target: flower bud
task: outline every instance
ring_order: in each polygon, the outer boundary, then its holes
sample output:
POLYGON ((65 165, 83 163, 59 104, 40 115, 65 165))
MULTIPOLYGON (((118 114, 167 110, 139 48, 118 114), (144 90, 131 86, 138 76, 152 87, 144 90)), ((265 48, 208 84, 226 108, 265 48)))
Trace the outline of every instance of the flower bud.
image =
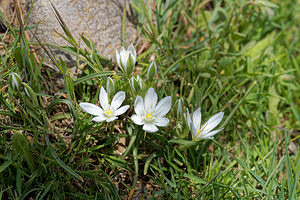
POLYGON ((135 65, 132 55, 132 54, 129 54, 128 60, 127 61, 127 65, 126 72, 129 77, 132 73, 135 65))
POLYGON ((35 104, 37 105, 38 104, 37 99, 37 97, 35 93, 32 88, 28 85, 26 83, 22 82, 22 86, 23 85, 25 89, 24 89, 27 96, 31 98, 34 103, 35 104))
POLYGON ((143 89, 145 84, 143 80, 137 75, 136 80, 141 90, 142 89, 143 89))
POLYGON ((136 61, 136 56, 137 58, 136 52, 132 43, 128 48, 127 50, 123 47, 121 47, 120 54, 116 49, 116 60, 119 66, 123 72, 129 76, 130 76, 133 71, 136 61))
POLYGON ((113 79, 109 77, 107 80, 106 85, 106 90, 109 96, 112 97, 114 95, 115 91, 115 85, 113 79))
POLYGON ((147 75, 147 80, 151 81, 152 82, 154 80, 157 73, 157 66, 155 62, 153 61, 152 61, 149 66, 148 68, 147 75))
POLYGON ((131 87, 134 93, 135 91, 136 93, 138 86, 136 82, 135 77, 131 77, 129 81, 131 87))
POLYGON ((22 82, 20 77, 17 73, 13 72, 9 75, 9 82, 14 91, 18 91, 20 89, 20 85, 22 84, 22 82))
POLYGON ((25 94, 29 97, 31 97, 26 87, 23 89, 25 90, 25 94))
POLYGON ((144 85, 144 83, 142 79, 138 76, 136 77, 132 77, 129 81, 131 87, 134 92, 136 92, 140 89, 143 89, 144 85))
POLYGON ((182 104, 181 99, 177 99, 174 105, 174 113, 176 118, 179 119, 177 118, 181 117, 182 113, 182 104))

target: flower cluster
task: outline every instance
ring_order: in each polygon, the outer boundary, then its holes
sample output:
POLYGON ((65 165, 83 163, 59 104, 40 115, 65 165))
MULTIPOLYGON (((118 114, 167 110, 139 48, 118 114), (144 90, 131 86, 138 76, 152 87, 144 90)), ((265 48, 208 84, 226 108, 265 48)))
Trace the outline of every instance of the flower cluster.
MULTIPOLYGON (((172 100, 171 96, 164 97, 158 102, 158 96, 154 89, 150 87, 144 97, 138 95, 135 100, 134 105, 134 113, 130 118, 135 124, 143 126, 142 128, 147 132, 157 132, 159 127, 164 127, 168 125, 170 121, 165 115, 170 111, 172 100)), ((82 109, 88 113, 95 116, 91 121, 99 122, 103 121, 110 122, 114 121, 128 110, 130 106, 128 105, 121 106, 126 97, 125 92, 121 91, 117 92, 113 97, 115 86, 113 79, 108 78, 106 84, 106 91, 102 86, 100 89, 99 99, 101 107, 90 103, 83 102, 79 104, 82 109), (109 105, 109 97, 113 96, 111 102, 109 105)), ((213 130, 221 121, 224 115, 224 112, 219 112, 209 119, 205 124, 201 126, 201 111, 199 107, 192 115, 191 119, 188 109, 184 116, 188 127, 192 133, 192 140, 207 139, 212 139, 214 135, 224 129, 213 130)), ((123 73, 127 75, 128 82, 134 94, 146 88, 145 82, 138 76, 131 76, 136 60, 136 51, 131 43, 127 50, 123 47, 121 48, 120 53, 116 50, 116 57, 117 63, 123 73)), ((153 61, 149 66, 147 72, 147 80, 151 82, 153 81, 157 73, 157 64, 153 61)), ((182 104, 179 98, 175 103, 175 114, 178 119, 182 113, 182 104)))
MULTIPOLYGON (((158 131, 157 125, 161 127, 165 126, 169 123, 169 119, 164 117, 169 111, 171 107, 171 97, 169 96, 164 98, 157 103, 158 97, 156 93, 153 88, 150 88, 145 96, 145 100, 140 96, 137 97, 134 104, 134 108, 135 114, 130 118, 134 123, 138 125, 143 125, 143 129, 147 132, 154 132, 158 131)), ((107 93, 103 87, 101 87, 99 97, 101 107, 97 106, 97 105, 85 102, 80 103, 79 106, 86 112, 90 114, 95 116, 91 121, 100 122, 102 121, 111 122, 119 118, 117 116, 121 115, 129 109, 129 105, 127 105, 120 107, 125 99, 125 92, 119 91, 113 98, 110 105, 108 102, 108 97, 107 93)))

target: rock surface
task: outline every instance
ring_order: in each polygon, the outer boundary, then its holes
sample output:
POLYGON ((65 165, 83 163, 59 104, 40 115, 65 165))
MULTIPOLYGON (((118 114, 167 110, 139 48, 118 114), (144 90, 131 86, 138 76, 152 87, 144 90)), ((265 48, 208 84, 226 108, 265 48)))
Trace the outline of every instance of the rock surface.
MULTIPOLYGON (((88 34, 99 50, 100 54, 108 58, 114 58, 114 53, 115 49, 119 49, 121 45, 122 14, 123 0, 50 0, 52 2, 77 41, 82 33, 88 34)), ((59 33, 63 33, 63 32, 51 9, 47 0, 36 0, 36 1, 29 17, 29 24, 38 24, 38 27, 33 31, 40 40, 44 42, 56 45, 65 45, 68 43, 58 35, 54 30, 58 31, 59 33)), ((13 1, 11 0, 0 0, 0 7, 9 20, 13 19, 12 15, 15 15, 13 1)), ((127 39, 126 44, 135 41, 137 33, 134 25, 127 20, 127 39)), ((29 10, 32 0, 21 0, 25 14, 29 10)), ((59 54, 61 52, 55 52, 59 54)))

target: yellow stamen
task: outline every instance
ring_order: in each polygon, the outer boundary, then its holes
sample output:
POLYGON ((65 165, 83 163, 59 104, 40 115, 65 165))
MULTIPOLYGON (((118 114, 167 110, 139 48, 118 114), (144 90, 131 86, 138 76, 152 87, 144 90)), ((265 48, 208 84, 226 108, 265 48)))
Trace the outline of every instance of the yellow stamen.
POLYGON ((153 117, 151 113, 149 113, 146 115, 146 119, 152 119, 152 117, 153 117))
POLYGON ((197 129, 197 134, 193 137, 196 138, 201 134, 202 129, 198 130, 197 129))
POLYGON ((111 110, 106 110, 105 112, 107 116, 108 114, 108 116, 112 113, 111 110))

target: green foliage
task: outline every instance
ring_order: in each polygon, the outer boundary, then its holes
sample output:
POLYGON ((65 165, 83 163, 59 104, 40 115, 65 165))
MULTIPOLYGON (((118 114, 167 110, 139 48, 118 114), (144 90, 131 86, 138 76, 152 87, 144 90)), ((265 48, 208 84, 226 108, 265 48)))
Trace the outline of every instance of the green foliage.
MULTIPOLYGON (((245 0, 237 1, 162 0, 154 1, 133 0, 131 5, 137 13, 139 33, 146 48, 137 58, 137 65, 142 69, 139 75, 143 79, 141 88, 137 79, 133 79, 134 91, 128 77, 114 68, 115 64, 102 56, 88 36, 82 35, 80 39, 87 47, 81 48, 54 6, 53 11, 64 32, 61 36, 68 42, 69 46, 56 46, 28 41, 23 31, 30 31, 35 27, 19 21, 21 29, 12 28, 0 11, 0 17, 9 29, 0 38, 4 53, 0 61, 0 199, 103 199, 139 198, 146 199, 299 199, 300 155, 299 146, 300 114, 300 82, 299 29, 298 25, 300 7, 296 0, 290 1, 245 0), (160 99, 171 95, 173 107, 168 115, 170 123, 155 133, 146 133, 130 121, 133 106, 115 122, 91 122, 91 116, 80 109, 78 102, 97 103, 100 87, 105 85, 110 75, 116 92, 121 90, 126 92, 125 104, 132 105, 137 95, 145 95, 149 87, 155 88, 160 99), (191 112, 201 107, 203 121, 207 121, 210 116, 221 111, 226 112, 220 128, 225 128, 211 140, 193 141, 183 115, 178 112, 178 99, 182 100, 183 114, 187 107, 191 112), (64 88, 57 91, 51 81, 56 74, 44 66, 43 60, 37 63, 30 45, 36 45, 44 49, 64 80, 64 88), (77 68, 83 72, 74 78, 63 60, 56 58, 49 48, 55 48, 65 51, 78 59, 77 68), (19 74, 22 83, 17 91, 12 89, 9 76, 12 72, 19 74), (157 65, 157 76, 146 80, 149 65, 154 58, 157 65), (5 39, 8 35, 13 39, 9 44, 5 39)), ((125 43, 126 9, 123 13, 122 43, 125 43)), ((132 65, 132 57, 127 64, 132 65)))

